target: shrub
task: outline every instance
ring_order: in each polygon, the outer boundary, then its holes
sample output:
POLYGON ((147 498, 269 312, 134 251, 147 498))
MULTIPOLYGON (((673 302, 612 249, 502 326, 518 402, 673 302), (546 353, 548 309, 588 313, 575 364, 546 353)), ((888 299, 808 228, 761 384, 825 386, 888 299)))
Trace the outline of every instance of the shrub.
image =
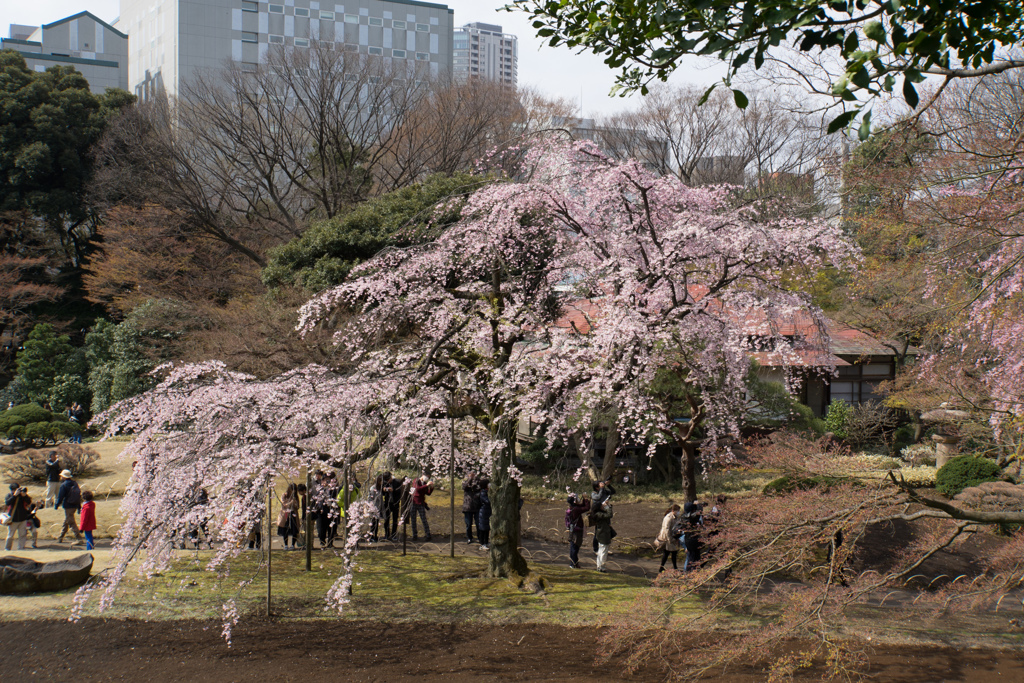
POLYGON ((953 458, 938 470, 936 477, 936 489, 945 496, 950 497, 958 495, 963 489, 987 482, 997 481, 1000 477, 1002 470, 994 461, 987 458, 970 455, 964 455, 953 458))
POLYGON ((69 443, 61 443, 54 448, 38 449, 28 449, 7 458, 0 470, 7 480, 21 482, 45 482, 45 461, 50 453, 56 452, 62 468, 70 470, 76 477, 90 474, 95 468, 100 457, 99 453, 90 447, 69 443))
POLYGON ((859 448, 871 444, 884 444, 890 439, 898 424, 897 413, 877 402, 866 402, 849 409, 845 424, 845 439, 853 448, 859 448))
POLYGON ((781 495, 799 491, 818 489, 826 490, 847 482, 841 477, 823 475, 807 476, 783 475, 765 485, 762 492, 766 495, 781 495))
POLYGON ((827 413, 824 420, 827 431, 839 438, 845 438, 847 435, 847 423, 850 416, 851 410, 850 406, 843 401, 835 400, 830 402, 827 413))
POLYGON ((936 459, 935 450, 930 445, 923 443, 909 445, 900 451, 902 458, 912 465, 934 464, 936 459))
POLYGON ((531 465, 539 473, 544 473, 549 471, 555 466, 556 462, 565 455, 561 442, 557 441, 553 446, 549 446, 545 437, 542 433, 520 451, 520 458, 531 465))
POLYGON ((55 414, 35 403, 31 403, 17 406, 0 413, 0 435, 31 448, 49 443, 54 443, 73 434, 81 432, 81 427, 60 414, 55 414))
POLYGON ((893 435, 893 452, 900 452, 906 448, 915 444, 916 426, 913 424, 906 424, 896 429, 893 435))

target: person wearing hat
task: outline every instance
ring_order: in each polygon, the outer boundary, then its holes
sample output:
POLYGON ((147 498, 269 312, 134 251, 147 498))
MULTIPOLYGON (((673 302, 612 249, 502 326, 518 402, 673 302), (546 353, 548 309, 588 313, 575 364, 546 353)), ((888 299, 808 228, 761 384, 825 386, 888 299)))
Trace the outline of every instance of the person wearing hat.
POLYGON ((58 492, 55 509, 63 507, 65 514, 65 519, 58 542, 62 542, 69 529, 73 531, 76 539, 75 544, 82 544, 82 535, 78 527, 75 517, 81 506, 81 491, 79 485, 73 478, 70 470, 66 469, 59 474, 62 482, 58 492))

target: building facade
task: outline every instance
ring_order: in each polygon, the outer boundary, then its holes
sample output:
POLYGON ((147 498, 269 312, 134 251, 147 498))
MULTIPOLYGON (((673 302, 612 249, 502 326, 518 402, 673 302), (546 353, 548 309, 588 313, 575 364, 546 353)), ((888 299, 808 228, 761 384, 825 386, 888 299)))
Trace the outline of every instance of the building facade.
POLYGON ((0 38, 0 49, 12 49, 22 54, 29 68, 41 72, 54 65, 69 65, 82 73, 89 83, 92 92, 101 94, 109 88, 129 89, 128 36, 116 28, 88 12, 80 13, 40 27, 11 24, 9 38, 0 38))
POLYGON ((174 98, 198 71, 223 68, 229 61, 255 65, 264 60, 268 51, 276 45, 304 49, 313 41, 333 42, 346 51, 389 59, 434 77, 452 70, 453 11, 445 5, 411 0, 345 0, 344 4, 318 0, 282 0, 278 3, 259 0, 121 0, 121 15, 118 25, 129 33, 129 89, 144 99, 162 92, 174 98))
POLYGON ((453 67, 456 79, 463 81, 479 78, 495 81, 514 88, 517 83, 518 40, 515 35, 502 33, 502 26, 474 22, 454 30, 453 67))

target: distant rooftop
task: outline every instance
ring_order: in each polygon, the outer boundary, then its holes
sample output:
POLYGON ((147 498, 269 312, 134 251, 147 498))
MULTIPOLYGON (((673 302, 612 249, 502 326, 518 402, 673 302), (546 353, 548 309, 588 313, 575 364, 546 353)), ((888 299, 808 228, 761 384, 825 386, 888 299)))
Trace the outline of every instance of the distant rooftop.
POLYGON ((464 26, 464 28, 471 28, 481 30, 494 32, 499 34, 503 32, 502 26, 478 22, 472 22, 464 26))
POLYGON ((10 24, 9 31, 9 38, 19 40, 29 40, 31 36, 40 27, 34 26, 15 24, 10 24))

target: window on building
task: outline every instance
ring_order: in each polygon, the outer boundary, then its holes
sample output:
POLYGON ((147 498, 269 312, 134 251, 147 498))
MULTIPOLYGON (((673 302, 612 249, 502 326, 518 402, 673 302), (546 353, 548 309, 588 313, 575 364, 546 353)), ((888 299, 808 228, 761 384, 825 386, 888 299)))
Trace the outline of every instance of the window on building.
POLYGON ((392 23, 392 27, 396 29, 406 29, 407 25, 405 21, 395 20, 392 23))
POLYGON ((241 70, 244 72, 257 72, 257 64, 252 62, 241 62, 241 70))
POLYGON ((323 20, 328 20, 333 21, 335 18, 335 13, 332 11, 325 11, 321 10, 319 13, 319 18, 323 20))
POLYGON ((309 47, 310 43, 309 39, 303 38, 294 38, 294 45, 297 47, 309 47))
POLYGON ((242 10, 248 12, 258 12, 258 3, 254 1, 247 0, 243 0, 242 5, 242 10))
POLYGON ((368 54, 372 55, 383 56, 383 49, 380 47, 369 46, 368 49, 368 54))
POLYGON ((284 14, 284 5, 269 4, 269 13, 284 14))
POLYGON ((358 15, 348 14, 344 14, 344 22, 351 24, 359 24, 359 19, 358 15))
POLYGON ((404 50, 398 49, 394 49, 392 52, 392 56, 396 58, 405 58, 406 56, 406 51, 404 50))
POLYGON ((371 26, 383 26, 383 19, 376 17, 368 17, 368 24, 371 26))
POLYGON ((416 60, 419 61, 429 61, 429 54, 427 53, 417 52, 416 55, 416 60))
POLYGON ((298 17, 310 17, 310 10, 305 8, 295 8, 294 15, 298 17))
POLYGON ((880 382, 893 379, 895 375, 892 363, 884 362, 870 362, 853 365, 837 367, 837 378, 830 383, 830 400, 840 400, 852 404, 864 403, 877 400, 881 398, 876 392, 880 382))
POLYGON ((417 23, 416 26, 416 31, 419 32, 429 32, 430 28, 428 24, 417 23))
POLYGON ((241 41, 245 43, 258 43, 258 34, 254 32, 247 32, 243 31, 241 34, 241 41))
POLYGON ((345 44, 343 49, 347 52, 358 52, 359 48, 358 44, 345 44))
POLYGON ((268 35, 268 42, 274 44, 284 44, 284 37, 280 35, 268 35))

